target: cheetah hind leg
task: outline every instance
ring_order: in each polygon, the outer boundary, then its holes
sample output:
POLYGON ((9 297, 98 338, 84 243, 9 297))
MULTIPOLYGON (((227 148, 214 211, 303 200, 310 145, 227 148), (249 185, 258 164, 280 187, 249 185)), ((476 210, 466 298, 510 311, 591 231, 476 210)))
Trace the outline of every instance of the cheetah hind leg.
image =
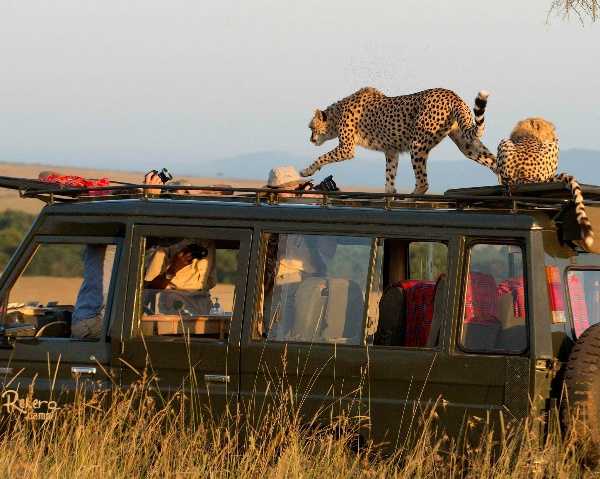
POLYGON ((423 151, 415 148, 411 153, 411 162, 415 177, 415 188, 412 193, 414 195, 421 195, 426 193, 429 187, 428 183, 426 165, 429 151, 423 151))
POLYGON ((385 192, 394 194, 396 193, 395 182, 395 178, 396 178, 399 159, 399 152, 385 152, 386 160, 386 173, 385 192))
POLYGON ((468 158, 482 165, 488 167, 495 174, 497 170, 497 160, 495 155, 489 151, 485 145, 478 139, 471 140, 467 139, 457 127, 453 127, 448 134, 450 138, 464 155, 468 158))

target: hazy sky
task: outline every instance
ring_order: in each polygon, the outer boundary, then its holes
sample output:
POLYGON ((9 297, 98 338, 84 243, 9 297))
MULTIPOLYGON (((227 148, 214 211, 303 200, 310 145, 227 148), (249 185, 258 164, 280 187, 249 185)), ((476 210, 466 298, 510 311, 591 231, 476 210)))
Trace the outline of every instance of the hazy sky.
MULTIPOLYGON (((488 128, 484 140, 494 151, 499 139, 507 135, 515 122, 525 116, 542 115, 557 123, 562 148, 600 148, 600 24, 583 26, 574 19, 546 18, 550 0, 459 1, 427 0, 377 1, 323 0, 287 1, 109 0, 0 0, 0 161, 78 162, 83 166, 116 166, 129 169, 144 169, 167 157, 197 162, 251 152, 277 150, 305 156, 308 161, 334 144, 316 148, 309 144, 307 123, 315 107, 323 107, 363 86, 372 85, 393 96, 439 86, 453 89, 470 103, 481 88, 491 91, 487 115, 488 128)), ((431 156, 438 159, 459 157, 453 145, 447 143, 431 156)))

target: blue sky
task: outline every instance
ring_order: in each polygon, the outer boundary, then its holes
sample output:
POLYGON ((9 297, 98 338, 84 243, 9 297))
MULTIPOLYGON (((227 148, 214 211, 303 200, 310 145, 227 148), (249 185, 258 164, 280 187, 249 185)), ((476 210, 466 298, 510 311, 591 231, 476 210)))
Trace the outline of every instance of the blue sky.
MULTIPOLYGON (((546 116, 557 125, 563 148, 600 149, 600 26, 547 16, 550 0, 461 1, 453 2, 425 0, 364 2, 348 0, 288 2, 255 0, 206 2, 175 0, 94 1, 78 0, 35 1, 3 0, 0 4, 0 125, 0 161, 33 161, 144 170, 170 158, 195 164, 260 151, 280 151, 307 157, 307 163, 334 145, 329 143, 318 149, 308 143, 307 123, 315 107, 323 107, 363 86, 372 85, 393 96, 439 86, 453 89, 471 103, 479 89, 490 90, 485 143, 493 150, 518 119, 534 115, 546 116)), ((459 158, 459 154, 449 142, 431 154, 435 161, 459 158)), ((253 177, 251 169, 241 176, 253 177)))

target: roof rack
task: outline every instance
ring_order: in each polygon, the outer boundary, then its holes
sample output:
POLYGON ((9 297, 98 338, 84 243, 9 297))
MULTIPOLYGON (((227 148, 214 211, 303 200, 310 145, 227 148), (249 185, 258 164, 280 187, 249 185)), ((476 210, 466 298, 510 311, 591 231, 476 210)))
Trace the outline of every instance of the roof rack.
MULTIPOLYGON (((549 183, 539 183, 523 184, 512 186, 510 189, 513 196, 557 199, 562 198, 570 199, 572 195, 569 187, 563 182, 553 182, 549 183)), ((507 195, 507 189, 502 186, 497 185, 493 186, 473 187, 466 188, 450 189, 444 193, 448 196, 498 196, 507 195)), ((596 201, 600 200, 600 186, 584 184, 580 184, 586 201, 596 201)))
MULTIPOLYGON (((324 206, 375 207, 388 209, 407 208, 444 208, 463 209, 470 208, 491 209, 495 208, 508 209, 525 208, 559 209, 571 203, 570 191, 563 183, 552 183, 521 185, 513 189, 509 196, 501 185, 447 190, 443 195, 435 194, 417 195, 351 191, 332 191, 310 190, 305 191, 262 188, 252 188, 213 186, 184 186, 192 194, 181 194, 182 185, 150 185, 115 182, 110 186, 79 188, 65 187, 61 185, 30 179, 0 176, 0 187, 18 190, 21 197, 39 199, 47 203, 64 202, 83 202, 141 198, 166 198, 205 201, 230 201, 260 204, 297 203, 319 203, 324 206), (152 194, 147 190, 161 190, 161 195, 152 194)), ((600 187, 592 185, 581 185, 587 205, 600 201, 600 187)))

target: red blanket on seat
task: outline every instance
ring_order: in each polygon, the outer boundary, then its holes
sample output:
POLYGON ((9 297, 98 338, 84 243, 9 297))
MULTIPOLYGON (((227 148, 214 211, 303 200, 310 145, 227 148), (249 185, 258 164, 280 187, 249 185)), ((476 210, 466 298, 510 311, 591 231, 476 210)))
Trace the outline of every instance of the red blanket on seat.
POLYGON ((432 281, 410 280, 397 283, 397 286, 402 288, 405 294, 406 320, 406 328, 404 338, 404 346, 411 347, 426 347, 431 328, 434 308, 434 302, 436 287, 436 282, 432 281))
POLYGON ((464 323, 471 323, 488 324, 497 321, 497 307, 496 282, 493 276, 487 273, 475 272, 470 272, 467 278, 465 297, 465 302, 464 323))
POLYGON ((510 292, 513 298, 514 316, 517 318, 525 318, 526 312, 525 301, 525 297, 523 277, 519 277, 517 278, 510 278, 503 281, 497 286, 497 296, 499 297, 510 292))

